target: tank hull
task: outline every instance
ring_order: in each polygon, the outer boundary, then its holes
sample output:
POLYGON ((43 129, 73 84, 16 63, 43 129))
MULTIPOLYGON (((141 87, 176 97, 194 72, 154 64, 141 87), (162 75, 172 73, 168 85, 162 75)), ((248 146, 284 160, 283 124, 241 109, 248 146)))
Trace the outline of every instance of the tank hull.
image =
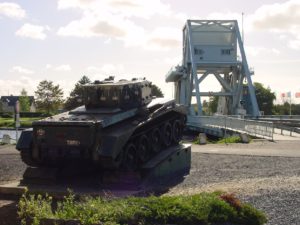
POLYGON ((137 170, 149 160, 169 146, 178 144, 181 138, 182 131, 185 123, 186 111, 185 107, 175 104, 173 100, 155 99, 144 107, 130 109, 126 111, 122 110, 85 109, 84 106, 72 111, 67 112, 39 121, 33 122, 33 129, 25 130, 22 134, 16 148, 21 152, 22 160, 30 166, 37 167, 61 167, 69 163, 75 162, 81 164, 88 163, 92 163, 104 169, 112 169, 137 170))

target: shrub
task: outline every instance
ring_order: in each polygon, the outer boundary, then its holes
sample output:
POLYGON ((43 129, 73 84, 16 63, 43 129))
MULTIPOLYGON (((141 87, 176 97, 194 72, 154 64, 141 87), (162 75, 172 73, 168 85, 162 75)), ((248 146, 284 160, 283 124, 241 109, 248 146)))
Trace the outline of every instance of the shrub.
POLYGON ((266 218, 264 214, 247 204, 240 203, 233 195, 224 193, 205 193, 189 196, 166 196, 158 197, 152 196, 143 198, 135 197, 122 198, 118 199, 97 197, 98 198, 85 197, 75 202, 75 195, 71 192, 62 201, 57 203, 56 210, 52 211, 51 206, 52 202, 49 196, 43 197, 24 194, 20 200, 18 213, 23 222, 30 218, 37 225, 41 218, 50 217, 67 220, 72 219, 77 219, 83 224, 96 224, 115 225, 120 224, 137 225, 172 224, 199 225, 207 225, 213 223, 224 223, 229 222, 237 224, 250 225, 260 225, 266 223, 266 218))
POLYGON ((18 206, 18 215, 21 219, 21 224, 24 225, 30 224, 34 225, 38 225, 40 221, 41 218, 49 218, 53 217, 51 206, 52 202, 52 197, 47 195, 47 193, 44 197, 41 195, 28 195, 27 191, 26 189, 24 193, 19 201, 18 206))

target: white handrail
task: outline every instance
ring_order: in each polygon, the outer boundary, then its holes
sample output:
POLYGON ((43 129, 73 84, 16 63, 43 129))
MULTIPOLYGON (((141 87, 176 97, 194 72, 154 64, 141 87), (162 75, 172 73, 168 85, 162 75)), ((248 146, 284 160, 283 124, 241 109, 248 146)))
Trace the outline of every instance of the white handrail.
POLYGON ((235 131, 242 132, 258 137, 269 138, 273 140, 274 127, 272 122, 262 121, 251 120, 247 119, 243 119, 231 117, 223 116, 188 116, 187 125, 191 125, 192 126, 196 125, 200 127, 207 128, 215 128, 231 130, 235 131))

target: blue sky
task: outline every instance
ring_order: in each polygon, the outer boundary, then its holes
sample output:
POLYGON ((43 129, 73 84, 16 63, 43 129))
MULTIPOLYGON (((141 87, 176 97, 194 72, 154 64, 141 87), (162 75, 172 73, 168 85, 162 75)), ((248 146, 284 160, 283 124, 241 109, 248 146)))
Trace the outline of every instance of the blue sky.
MULTIPOLYGON (((18 95, 23 87, 32 95, 38 83, 45 79, 51 80, 62 86, 66 97, 82 75, 88 75, 92 79, 102 79, 110 75, 114 75, 118 78, 146 77, 161 87, 166 95, 170 97, 172 93, 172 85, 164 83, 164 77, 171 66, 175 65, 181 60, 182 42, 182 28, 187 19, 234 19, 241 20, 241 13, 244 12, 245 44, 246 53, 249 64, 256 71, 253 80, 262 83, 278 93, 290 91, 295 92, 300 90, 300 0, 281 1, 277 0, 263 0, 241 1, 236 0, 220 1, 212 0, 208 1, 196 0, 179 1, 163 0, 47 0, 41 1, 25 0, 21 1, 0 1, 0 27, 1 31, 0 54, 1 65, 0 70, 0 95, 14 94, 18 95)), ((219 89, 219 85, 213 80, 208 80, 202 91, 209 91, 219 89)))

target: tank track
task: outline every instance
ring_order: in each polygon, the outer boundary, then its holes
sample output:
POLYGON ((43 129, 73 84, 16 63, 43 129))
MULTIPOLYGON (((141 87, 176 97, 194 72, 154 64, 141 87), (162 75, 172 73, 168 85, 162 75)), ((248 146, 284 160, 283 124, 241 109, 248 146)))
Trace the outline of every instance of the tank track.
POLYGON ((152 121, 148 124, 146 124, 142 127, 136 130, 132 136, 124 147, 122 153, 117 158, 117 160, 121 160, 120 167, 125 170, 138 170, 144 164, 160 152, 172 145, 177 145, 181 139, 184 125, 185 121, 185 115, 176 114, 172 115, 168 114, 161 118, 161 117, 152 121), (177 126, 176 136, 174 131, 177 126))

